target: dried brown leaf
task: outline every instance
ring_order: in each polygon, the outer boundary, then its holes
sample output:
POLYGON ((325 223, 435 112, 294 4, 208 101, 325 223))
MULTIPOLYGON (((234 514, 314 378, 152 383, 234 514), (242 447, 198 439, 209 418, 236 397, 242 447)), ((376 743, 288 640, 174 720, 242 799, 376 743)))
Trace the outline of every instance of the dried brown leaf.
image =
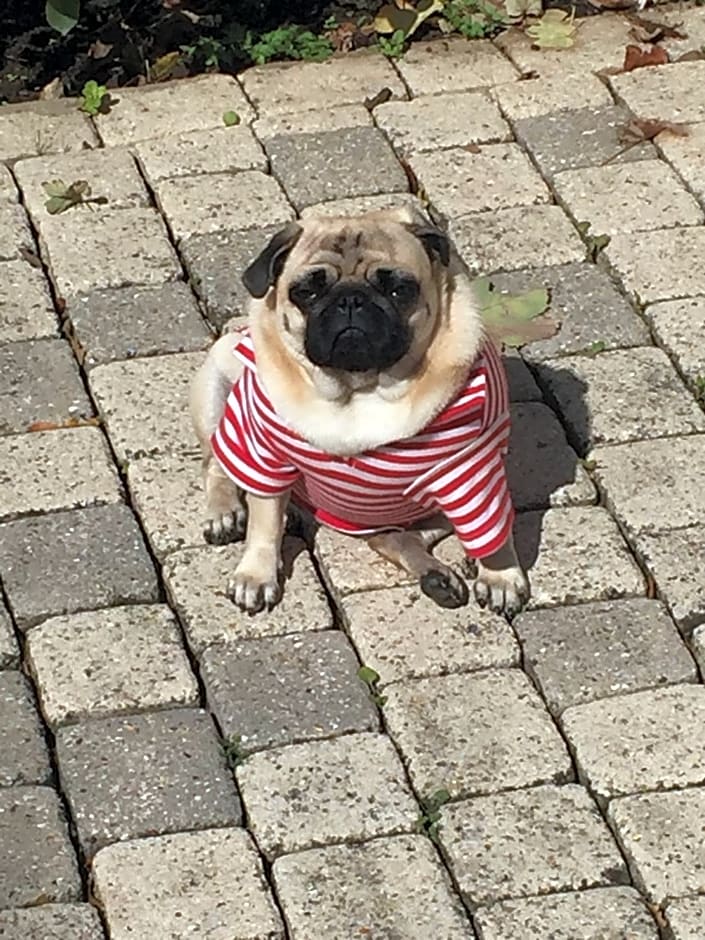
POLYGON ((624 73, 640 68, 668 64, 669 60, 668 52, 663 47, 655 46, 649 49, 644 49, 639 46, 633 45, 626 46, 623 68, 624 73))
MULTIPOLYGON (((626 18, 639 30, 646 34, 660 34, 660 38, 668 38, 682 40, 689 38, 680 28, 682 23, 671 25, 658 21, 645 18, 635 14, 626 14, 626 18)), ((652 42, 659 41, 653 38, 652 42)))
POLYGON ((371 112, 379 105, 383 104, 390 100, 393 93, 391 89, 387 87, 383 87, 375 96, 364 99, 364 105, 367 110, 371 112))
POLYGON ((683 137, 690 135, 688 125, 653 119, 634 118, 620 131, 620 139, 626 144, 636 144, 647 141, 651 141, 661 133, 666 132, 683 137))
POLYGON ((677 62, 699 61, 705 59, 705 47, 703 48, 690 50, 684 53, 672 61, 677 62))

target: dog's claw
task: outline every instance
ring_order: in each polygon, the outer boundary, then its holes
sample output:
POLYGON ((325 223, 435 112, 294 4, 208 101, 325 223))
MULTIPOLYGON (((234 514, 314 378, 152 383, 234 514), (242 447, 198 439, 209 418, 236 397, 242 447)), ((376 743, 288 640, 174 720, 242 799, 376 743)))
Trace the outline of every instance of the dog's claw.
POLYGON ((247 576, 240 576, 236 575, 228 586, 228 596, 239 609, 251 615, 264 611, 271 611, 281 599, 282 591, 280 580, 262 582, 247 576))
POLYGON ((247 522, 247 515, 244 510, 239 509, 208 520, 204 528, 203 534, 206 542, 213 545, 224 545, 243 540, 245 535, 247 522))
POLYGON ((420 586, 423 592, 440 606, 449 609, 454 609, 464 606, 468 600, 468 590, 464 581, 452 574, 437 570, 432 570, 425 573, 420 580, 420 586))
POLYGON ((530 594, 528 581, 521 568, 512 568, 501 571, 489 571, 481 569, 473 587, 473 591, 478 605, 483 609, 488 608, 496 614, 503 615, 510 621, 520 612, 528 601, 530 594))

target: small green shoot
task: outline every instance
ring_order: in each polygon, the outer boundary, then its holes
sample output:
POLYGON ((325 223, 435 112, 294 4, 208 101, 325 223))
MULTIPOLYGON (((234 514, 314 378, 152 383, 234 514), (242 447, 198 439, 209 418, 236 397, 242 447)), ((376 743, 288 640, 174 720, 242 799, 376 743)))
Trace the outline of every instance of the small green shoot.
POLYGON ((233 771, 244 762, 245 756, 242 750, 242 740, 240 735, 234 734, 227 738, 222 739, 221 744, 222 751, 229 768, 233 771))
POLYGON ((93 80, 88 80, 83 87, 79 107, 80 110, 89 115, 94 116, 100 113, 106 113, 110 106, 110 97, 107 87, 98 83, 93 80))
POLYGON ((378 687, 380 677, 378 673, 370 667, 362 665, 357 674, 359 679, 368 687, 369 694, 373 702, 380 708, 386 704, 387 697, 380 694, 378 687))
POLYGON ((611 240, 610 236, 605 234, 599 235, 592 235, 589 233, 592 223, 588 221, 577 222, 577 227, 580 234, 586 243, 587 247, 587 251, 586 260, 596 262, 599 255, 609 244, 611 240))
POLYGON ((500 9, 488 0, 446 0, 443 11, 443 19, 440 24, 444 32, 454 31, 469 39, 488 37, 500 31, 508 25, 509 20, 505 12, 500 9))
POLYGON ((46 211, 52 215, 60 214, 78 205, 91 203, 104 204, 108 201, 106 197, 91 197, 91 188, 87 180, 78 180, 67 186, 63 180, 58 179, 42 183, 43 188, 48 197, 45 203, 46 211))
POLYGON ((705 405, 705 375, 699 375, 695 377, 694 382, 695 396, 699 403, 705 405))
POLYGON ((331 42, 326 37, 317 35, 297 25, 289 25, 262 34, 255 43, 251 32, 246 36, 243 47, 249 54, 255 64, 262 65, 273 59, 289 59, 315 61, 323 61, 332 55, 333 49, 331 42))
POLYGON ((436 791, 427 799, 422 801, 422 811, 417 820, 417 831, 437 843, 438 839, 439 830, 441 826, 441 807, 450 801, 451 795, 447 789, 443 788, 436 791))
POLYGON ((223 113, 222 119, 223 123, 226 127, 232 127, 238 125, 240 122, 240 116, 234 111, 230 110, 223 113))
POLYGON ((607 343, 603 340, 597 340, 591 344, 583 354, 590 357, 593 357, 603 352, 607 349, 607 343))
POLYGON ((402 56, 404 52, 404 48, 406 37, 402 30, 396 30, 389 38, 382 36, 379 37, 379 47, 383 54, 391 58, 398 58, 402 56))

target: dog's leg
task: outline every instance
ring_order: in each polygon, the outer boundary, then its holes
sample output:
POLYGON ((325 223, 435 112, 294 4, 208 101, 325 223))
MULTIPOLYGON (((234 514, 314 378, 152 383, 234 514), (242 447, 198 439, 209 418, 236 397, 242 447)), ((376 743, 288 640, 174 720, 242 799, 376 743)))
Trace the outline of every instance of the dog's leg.
POLYGON ((203 532, 205 540, 210 544, 221 545, 242 540, 245 535, 247 519, 247 509, 243 492, 236 487, 213 456, 205 457, 203 475, 207 509, 207 518, 203 532))
POLYGON ((510 619, 520 612, 530 598, 530 587, 528 579, 519 562, 516 553, 512 535, 496 553, 477 561, 478 574, 474 584, 474 594, 479 605, 483 608, 488 606, 494 612, 504 614, 510 619))
POLYGON ((289 493, 280 496, 264 498, 247 494, 248 513, 246 543, 243 556, 228 587, 229 596, 239 608, 251 614, 265 609, 270 610, 278 603, 282 594, 281 550, 289 493))

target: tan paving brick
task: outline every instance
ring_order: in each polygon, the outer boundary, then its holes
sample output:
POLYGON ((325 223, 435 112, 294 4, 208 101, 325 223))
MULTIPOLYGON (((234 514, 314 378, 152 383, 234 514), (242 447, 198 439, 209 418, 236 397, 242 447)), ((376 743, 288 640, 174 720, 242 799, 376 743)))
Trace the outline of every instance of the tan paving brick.
MULTIPOLYGON (((324 131, 341 130, 357 127, 368 127, 374 124, 371 112, 363 104, 350 104, 339 106, 326 106, 312 110, 268 112, 254 122, 253 128, 258 138, 264 141, 282 135, 293 135, 305 133, 319 133, 324 131)), ((301 107, 305 108, 305 102, 301 102, 301 107)))
POLYGON ((536 117, 551 113, 580 108, 601 108, 612 104, 612 98, 604 84, 595 76, 578 72, 574 74, 569 72, 502 85, 493 89, 493 94, 498 102, 503 113, 511 120, 517 120, 536 117))
POLYGON ((200 832, 183 833, 137 840, 107 847, 97 854, 93 868, 96 895, 104 911, 112 940, 134 940, 135 936, 183 940, 204 932, 212 937, 245 937, 249 940, 284 940, 284 929, 268 888, 257 852, 246 832, 236 829, 213 829, 200 832))
POLYGON ((399 70, 414 96, 431 95, 448 92, 471 90, 515 81, 518 77, 517 71, 490 41, 484 40, 445 39, 433 42, 413 43, 407 53, 398 62, 399 70))
POLYGON ((676 122, 697 122, 705 120, 705 99, 701 93, 705 80, 705 60, 670 64, 663 67, 640 69, 628 73, 610 77, 610 82, 618 98, 624 101, 631 110, 640 116, 658 115, 658 120, 676 122))
POLYGON ((513 143, 500 143, 482 147, 479 153, 472 153, 460 148, 413 155, 410 159, 411 166, 436 210, 446 217, 456 217, 475 213, 550 202, 551 195, 546 185, 520 147, 513 143))
POLYGON ((659 149, 697 197, 701 203, 705 203, 705 123, 689 125, 688 135, 684 137, 666 132, 659 135, 657 141, 659 149))
POLYGON ((364 540, 342 534, 333 530, 321 527, 316 534, 314 545, 314 554, 319 564, 322 575, 331 593, 339 604, 342 597, 354 592, 382 588, 388 588, 411 584, 414 579, 384 559, 371 549, 364 540))
POLYGON ((237 769, 237 779, 246 807, 251 830, 261 850, 270 859, 289 852, 344 841, 362 841, 376 837, 413 831, 418 814, 418 807, 405 782, 402 766, 390 740, 383 734, 359 733, 332 739, 288 746, 254 754, 237 769))
POLYGON ((32 630, 28 637, 28 658, 37 687, 43 715, 52 727, 85 718, 172 705, 197 704, 198 688, 182 646, 179 629, 169 609, 164 605, 137 605, 51 618, 32 630))
POLYGON ((511 669, 438 677, 395 683, 385 689, 384 713, 388 730, 402 753, 415 789, 423 796, 429 796, 440 787, 447 789, 453 798, 464 797, 545 783, 564 782, 572 779, 572 768, 568 752, 540 698, 523 671, 511 669))
POLYGON ((698 391, 697 380, 705 376, 705 296, 664 302, 650 305, 646 308, 645 313, 651 324, 658 342, 676 362, 679 368, 691 382, 691 387, 698 391))
POLYGON ((701 674, 705 674, 705 626, 700 626, 693 631, 692 638, 692 645, 693 653, 698 664, 701 674))
POLYGON ((3 604, 0 604, 0 669, 6 669, 15 667, 19 659, 19 649, 17 645, 11 620, 3 604))
POLYGON ((668 923, 674 940, 698 940, 705 935, 705 897, 693 897, 674 900, 668 904, 668 923))
POLYGON ((82 150, 84 141, 90 145, 97 144, 97 136, 88 117, 78 111, 76 98, 58 101, 35 102, 25 105, 4 106, 0 118, 0 160, 10 160, 42 154, 82 150))
POLYGON ((202 462, 199 456, 165 454, 157 456, 140 458, 129 462, 127 471, 129 488, 133 502, 153 552, 161 559, 175 550, 204 544, 203 527, 205 516, 205 500, 202 482, 202 462))
POLYGON ((705 226, 651 231, 647 239, 641 234, 614 234, 604 254, 620 276, 626 287, 641 303, 649 303, 657 301, 705 294, 705 267, 700 262, 705 253, 705 226))
POLYGON ((246 170, 266 170, 267 163, 264 151, 249 126, 240 124, 232 127, 218 127, 208 130, 186 132, 181 134, 137 143, 133 149, 147 176, 153 183, 170 178, 204 174, 229 173, 246 170))
POLYGON ((667 604, 675 621, 686 636, 694 626, 705 623, 705 539, 701 523, 693 527, 651 535, 640 535, 636 540, 636 550, 657 583, 660 594, 667 604))
POLYGON ((0 935, 5 940, 45 940, 50 937, 54 940, 103 940, 104 936, 99 916, 95 908, 88 904, 52 904, 42 903, 40 907, 0 911, 0 935))
POLYGON ((7 261, 20 259, 22 250, 35 251, 34 239, 30 230, 26 213, 20 205, 8 202, 0 203, 0 261, 7 261))
POLYGON ((0 334, 4 342, 10 342, 58 335, 58 322, 46 281, 42 272, 23 260, 0 262, 0 334))
POLYGON ((300 214, 302 218, 316 217, 326 217, 356 214, 383 209, 397 208, 407 206, 423 210, 423 207, 417 196, 407 193, 399 192, 344 198, 316 204, 303 208, 300 214))
POLYGON ((0 201, 4 202, 17 203, 19 198, 19 194, 12 175, 8 167, 0 163, 0 201))
POLYGON ((121 88, 112 95, 119 100, 108 114, 96 116, 96 124, 101 138, 106 146, 121 146, 138 141, 191 131, 207 130, 223 126, 223 112, 234 110, 244 123, 249 123, 255 115, 234 77, 218 74, 209 74, 183 81, 175 81, 136 88, 121 88))

